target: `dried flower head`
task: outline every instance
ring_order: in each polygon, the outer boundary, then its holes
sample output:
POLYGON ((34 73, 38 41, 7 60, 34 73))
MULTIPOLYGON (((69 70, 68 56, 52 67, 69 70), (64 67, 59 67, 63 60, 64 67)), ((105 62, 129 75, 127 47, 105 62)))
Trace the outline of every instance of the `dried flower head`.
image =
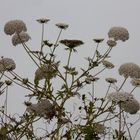
POLYGON ((110 47, 114 47, 118 44, 117 43, 114 39, 109 39, 107 42, 108 46, 110 47))
POLYGON ((116 83, 117 81, 117 79, 109 77, 109 78, 104 79, 109 83, 116 83))
POLYGON ((122 102, 121 105, 122 109, 126 112, 130 113, 131 114, 135 114, 139 111, 140 107, 139 102, 135 99, 131 99, 125 102, 122 102))
POLYGON ((79 40, 73 40, 63 39, 65 40, 60 40, 60 43, 66 46, 71 49, 75 48, 76 47, 84 44, 83 41, 79 40))
POLYGON ((125 92, 111 92, 113 93, 109 93, 107 98, 108 98, 109 101, 112 101, 118 103, 127 101, 131 99, 133 99, 133 95, 129 93, 125 92))
POLYGON ((16 65, 13 59, 7 58, 4 58, 0 59, 0 72, 9 71, 11 71, 15 69, 16 67, 16 65))
POLYGON ((102 63, 105 67, 106 68, 110 69, 114 68, 114 65, 110 62, 106 60, 103 60, 102 63))
POLYGON ((46 18, 40 18, 42 19, 37 19, 36 21, 42 24, 46 23, 51 20, 46 18))
POLYGON ((102 38, 95 38, 97 39, 93 39, 95 43, 100 43, 104 41, 104 39, 102 38))
POLYGON ((31 40, 31 38, 27 33, 23 32, 21 32, 21 33, 13 35, 12 40, 12 44, 15 46, 19 44, 21 44, 29 41, 30 38, 31 40))
POLYGON ((4 31, 7 35, 11 35, 15 33, 19 33, 23 31, 25 31, 23 32, 27 31, 26 24, 21 20, 12 20, 8 22, 7 22, 4 27, 4 31))
POLYGON ((43 99, 45 100, 42 100, 36 104, 32 104, 27 107, 27 111, 30 113, 34 113, 38 116, 43 117, 46 119, 52 119, 56 114, 55 106, 51 103, 50 102, 48 99, 43 99))
POLYGON ((122 64, 119 69, 120 70, 118 70, 120 75, 122 75, 126 78, 128 78, 130 76, 132 78, 140 78, 140 67, 137 65, 133 63, 124 63, 126 64, 122 64))
POLYGON ((57 23, 56 26, 61 29, 66 29, 70 26, 68 24, 62 23, 57 23))
POLYGON ((56 76, 57 72, 57 70, 58 64, 47 64, 49 65, 46 64, 42 66, 36 70, 35 75, 35 80, 39 81, 38 80, 46 79, 50 79, 56 76))
POLYGON ((109 38, 115 38, 113 39, 117 41, 118 40, 125 41, 129 39, 129 33, 127 29, 122 27, 113 27, 109 30, 108 34, 109 38))
POLYGON ((140 87, 140 79, 132 79, 131 82, 132 85, 136 87, 140 87))

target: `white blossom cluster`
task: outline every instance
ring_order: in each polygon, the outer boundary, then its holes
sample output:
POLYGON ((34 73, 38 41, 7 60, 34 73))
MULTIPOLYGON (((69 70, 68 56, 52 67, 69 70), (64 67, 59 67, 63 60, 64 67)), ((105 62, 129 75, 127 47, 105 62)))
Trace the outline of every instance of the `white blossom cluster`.
POLYGON ((7 58, 4 58, 0 59, 0 72, 9 71, 11 71, 15 69, 16 67, 16 65, 13 59, 7 58))
POLYGON ((122 64, 119 69, 120 70, 118 70, 120 75, 122 75, 126 78, 128 78, 130 76, 132 78, 140 78, 140 67, 137 65, 133 63, 124 63, 126 64, 122 64))
POLYGON ((123 27, 113 27, 109 30, 108 34, 109 38, 112 38, 117 41, 118 40, 125 41, 129 39, 129 33, 127 29, 123 27))
POLYGON ((25 32, 27 31, 26 24, 21 20, 12 20, 8 22, 7 22, 4 27, 4 32, 8 35, 13 35, 12 40, 12 44, 15 46, 19 44, 21 44, 27 42, 30 38, 30 36, 25 32))
POLYGON ((121 108, 126 112, 130 113, 131 114, 136 114, 137 112, 140 108, 139 102, 135 99, 134 98, 132 94, 125 92, 113 92, 109 94, 108 95, 108 100, 111 101, 112 101, 120 105, 121 103, 121 108))
POLYGON ((27 107, 27 111, 30 113, 34 113, 38 116, 43 117, 46 119, 51 119, 56 115, 56 111, 54 105, 51 103, 50 102, 48 99, 42 99, 41 101, 36 104, 33 104, 27 107))

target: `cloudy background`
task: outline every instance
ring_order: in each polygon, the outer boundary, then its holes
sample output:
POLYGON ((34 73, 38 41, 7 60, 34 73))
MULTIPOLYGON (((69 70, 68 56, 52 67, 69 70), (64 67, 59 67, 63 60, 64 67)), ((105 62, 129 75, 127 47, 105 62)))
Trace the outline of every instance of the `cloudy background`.
MULTIPOLYGON (((3 29, 5 23, 10 20, 15 19, 21 19, 27 24, 28 32, 32 38, 30 42, 28 43, 31 49, 37 50, 39 48, 41 35, 41 28, 40 24, 36 22, 36 19, 41 18, 49 18, 50 20, 47 25, 45 29, 45 39, 53 41, 57 38, 58 30, 55 26, 56 23, 63 22, 69 24, 69 28, 62 34, 61 38, 79 39, 84 40, 85 44, 82 48, 78 50, 78 58, 76 53, 74 57, 71 63, 73 62, 77 65, 84 66, 85 60, 81 58, 88 56, 92 56, 95 44, 92 40, 94 38, 102 38, 107 39, 107 34, 109 29, 114 26, 120 26, 124 27, 128 29, 130 35, 130 39, 123 43, 119 42, 117 47, 115 47, 111 53, 111 61, 116 65, 116 69, 114 71, 106 73, 106 76, 111 76, 115 74, 115 77, 118 77, 117 70, 119 66, 123 63, 129 62, 133 62, 140 65, 140 58, 139 54, 140 50, 139 45, 140 40, 139 36, 140 26, 140 20, 138 14, 140 11, 140 0, 76 0, 0 0, 0 56, 12 58, 15 60, 17 65, 16 72, 26 77, 33 77, 34 75, 35 66, 29 59, 24 50, 21 46, 13 47, 11 43, 11 37, 4 34, 3 29)), ((10 105, 9 106, 9 112, 16 112, 21 113, 24 108, 23 106, 25 91, 22 91, 17 85, 15 89, 14 85, 9 91, 9 96, 8 100, 10 105)), ((66 53, 58 50, 60 60, 65 61, 66 53)), ((139 89, 135 90, 135 96, 140 100, 139 89)), ((106 46, 106 40, 101 46, 102 47, 106 46)), ((126 86, 126 90, 129 90, 130 86, 126 86)))

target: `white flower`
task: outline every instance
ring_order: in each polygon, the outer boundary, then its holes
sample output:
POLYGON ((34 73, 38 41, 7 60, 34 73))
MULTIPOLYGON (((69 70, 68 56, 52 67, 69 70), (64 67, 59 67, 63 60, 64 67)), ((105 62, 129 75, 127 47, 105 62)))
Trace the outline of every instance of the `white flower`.
POLYGON ((21 33, 13 35, 12 40, 12 44, 15 46, 19 44, 21 44, 29 41, 30 38, 31 40, 31 38, 27 33, 23 32, 21 32, 21 33))
POLYGON ((46 78, 50 79, 56 76, 57 72, 57 69, 58 65, 56 64, 52 64, 48 65, 46 64, 42 66, 36 70, 35 75, 35 80, 39 80, 46 79, 46 78))
POLYGON ((34 113, 32 112, 36 113, 37 116, 44 117, 46 119, 51 119, 55 116, 56 112, 56 111, 53 104, 51 103, 50 102, 48 99, 44 99, 42 100, 36 104, 31 104, 31 105, 27 107, 27 111, 30 113, 34 113))
POLYGON ((124 102, 121 103, 121 106, 124 111, 129 113, 132 114, 136 114, 140 108, 139 102, 135 99, 129 99, 128 101, 124 102))
POLYGON ((37 19, 36 21, 42 24, 46 23, 51 20, 46 18, 40 18, 42 19, 37 19))
POLYGON ((108 100, 111 101, 118 103, 121 102, 127 101, 131 99, 133 99, 133 95, 129 93, 125 92, 113 92, 109 94, 108 95, 108 100))
POLYGON ((113 39, 109 39, 107 42, 108 46, 113 47, 117 45, 117 42, 113 39))
POLYGON ((110 62, 106 60, 103 60, 102 63, 106 68, 110 69, 114 68, 114 65, 110 62))
POLYGON ((113 27, 109 30, 108 34, 109 38, 115 38, 113 39, 117 41, 118 40, 125 41, 129 39, 129 33, 127 29, 122 27, 113 27))
POLYGON ((116 83, 118 81, 114 78, 109 77, 109 78, 104 79, 109 83, 116 83))
POLYGON ((16 68, 16 64, 15 64, 14 60, 13 60, 9 58, 2 58, 0 61, 0 72, 9 71, 11 71, 15 69, 16 68))
POLYGON ((4 31, 7 35, 11 35, 15 33, 19 33, 23 31, 27 31, 26 24, 21 20, 12 20, 8 22, 7 22, 4 27, 4 31))
POLYGON ((133 63, 124 63, 126 64, 122 64, 119 69, 120 70, 118 70, 120 75, 122 75, 126 78, 128 78, 130 76, 132 78, 140 78, 140 67, 137 65, 133 63))
POLYGON ((62 23, 57 23, 56 26, 61 29, 66 29, 70 26, 68 24, 62 23))

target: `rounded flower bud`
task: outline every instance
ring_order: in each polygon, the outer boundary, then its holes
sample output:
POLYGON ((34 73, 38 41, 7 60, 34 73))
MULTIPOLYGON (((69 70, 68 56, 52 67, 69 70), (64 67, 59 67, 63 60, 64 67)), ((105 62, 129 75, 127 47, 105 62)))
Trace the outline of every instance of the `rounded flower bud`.
POLYGON ((133 63, 124 63, 126 64, 122 64, 119 69, 120 70, 118 70, 120 75, 122 75, 126 78, 128 78, 130 76, 132 78, 140 78, 140 67, 137 65, 133 63))
POLYGON ((4 32, 8 35, 13 35, 15 33, 19 33, 23 31, 27 31, 26 24, 21 20, 12 20, 8 22, 7 22, 4 27, 4 32))
POLYGON ((118 40, 125 41, 129 39, 129 33, 127 29, 122 27, 113 27, 109 30, 108 34, 109 38, 115 38, 113 39, 117 41, 118 40))
POLYGON ((113 64, 110 62, 106 60, 102 61, 103 66, 106 68, 110 69, 114 68, 114 64, 113 64))
POLYGON ((31 40, 31 38, 27 33, 23 32, 21 32, 21 33, 13 35, 12 40, 12 44, 15 46, 19 44, 21 44, 29 41, 30 38, 31 40))
POLYGON ((13 59, 7 58, 2 58, 0 61, 0 72, 9 71, 11 71, 15 69, 16 67, 16 65, 13 59))

